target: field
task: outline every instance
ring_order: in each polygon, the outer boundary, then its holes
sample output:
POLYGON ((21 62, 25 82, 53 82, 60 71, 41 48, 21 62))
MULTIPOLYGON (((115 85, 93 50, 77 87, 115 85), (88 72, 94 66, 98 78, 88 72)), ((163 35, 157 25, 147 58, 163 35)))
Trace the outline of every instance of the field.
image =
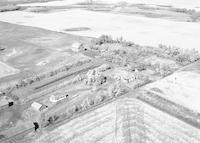
POLYGON ((116 14, 110 13, 89 11, 87 10, 72 9, 72 10, 54 12, 46 13, 35 13, 20 11, 4 13, 0 13, 0 20, 6 22, 23 25, 37 27, 59 32, 76 34, 77 35, 93 37, 98 37, 103 34, 112 35, 114 38, 122 36, 124 39, 132 41, 142 45, 156 46, 160 44, 172 45, 186 49, 189 47, 199 50, 198 45, 200 44, 198 38, 200 35, 199 30, 200 32, 199 24, 197 23, 183 22, 171 21, 163 19, 153 19, 136 15, 132 16, 121 14, 116 14), (92 30, 82 31, 66 32, 65 29, 73 28, 77 28, 80 27, 86 27, 92 30), (100 21, 105 21, 99 26, 100 21), (183 39, 188 39, 185 41, 181 40, 183 39), (193 30, 197 31, 194 34, 193 30))
POLYGON ((169 100, 181 105, 189 108, 197 112, 199 112, 200 110, 199 103, 198 105, 199 97, 199 90, 200 92, 199 84, 198 84, 200 76, 199 73, 199 66, 198 68, 199 62, 196 63, 188 67, 186 67, 187 70, 183 70, 186 69, 180 70, 178 71, 166 78, 156 82, 149 85, 145 88, 146 90, 151 91, 169 100))
POLYGON ((121 99, 97 109, 94 111, 71 121, 59 127, 53 131, 49 132, 44 132, 39 139, 34 142, 41 143, 51 143, 58 142, 56 143, 69 142, 77 143, 82 142, 92 142, 104 143, 111 142, 115 143, 120 142, 149 142, 180 142, 185 143, 189 142, 198 143, 200 140, 199 136, 200 132, 196 129, 175 118, 152 107, 142 102, 131 97, 121 99))
POLYGON ((24 78, 40 73, 45 72, 49 70, 56 69, 63 65, 72 63, 74 62, 88 59, 85 55, 77 54, 71 50, 71 46, 74 42, 81 41, 87 41, 88 38, 85 38, 77 36, 72 36, 67 34, 63 34, 45 30, 37 28, 22 26, 10 24, 8 23, 0 22, 1 33, 0 34, 0 45, 5 49, 2 51, 0 51, 1 56, 0 57, 2 70, 1 71, 1 79, 0 81, 1 87, 5 87, 10 84, 11 84, 20 78, 24 78), (9 77, 6 75, 11 75, 9 77))

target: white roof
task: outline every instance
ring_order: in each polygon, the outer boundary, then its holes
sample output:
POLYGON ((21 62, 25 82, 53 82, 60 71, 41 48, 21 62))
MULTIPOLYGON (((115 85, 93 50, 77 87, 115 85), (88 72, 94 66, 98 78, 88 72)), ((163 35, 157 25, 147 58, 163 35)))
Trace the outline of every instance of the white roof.
POLYGON ((42 104, 35 102, 34 101, 31 105, 32 108, 38 111, 39 111, 42 106, 42 104))
POLYGON ((81 44, 82 43, 76 42, 72 44, 72 50, 76 52, 80 51, 79 50, 79 48, 81 44))

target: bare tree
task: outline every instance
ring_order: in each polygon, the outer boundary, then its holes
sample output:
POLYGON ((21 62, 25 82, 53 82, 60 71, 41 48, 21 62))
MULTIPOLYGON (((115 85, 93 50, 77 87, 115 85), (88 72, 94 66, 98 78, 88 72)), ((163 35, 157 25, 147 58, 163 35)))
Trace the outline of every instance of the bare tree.
POLYGON ((86 0, 86 2, 88 2, 90 4, 94 3, 93 2, 93 0, 86 0))
POLYGON ((93 4, 93 0, 90 0, 90 3, 93 4))

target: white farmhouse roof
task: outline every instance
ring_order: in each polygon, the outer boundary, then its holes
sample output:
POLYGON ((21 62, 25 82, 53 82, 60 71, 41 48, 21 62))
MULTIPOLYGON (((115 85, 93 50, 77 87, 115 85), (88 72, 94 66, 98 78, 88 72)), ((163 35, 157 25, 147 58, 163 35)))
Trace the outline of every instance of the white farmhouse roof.
POLYGON ((82 43, 76 42, 72 44, 72 50, 76 52, 80 51, 79 50, 79 48, 81 44, 82 43))
POLYGON ((31 105, 31 107, 37 111, 40 111, 40 109, 42 106, 42 104, 35 102, 34 101, 31 105))

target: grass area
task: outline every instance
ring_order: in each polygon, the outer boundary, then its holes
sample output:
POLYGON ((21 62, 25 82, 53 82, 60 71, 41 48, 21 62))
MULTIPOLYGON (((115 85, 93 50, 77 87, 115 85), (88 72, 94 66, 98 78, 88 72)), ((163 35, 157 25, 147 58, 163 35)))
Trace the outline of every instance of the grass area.
POLYGON ((78 60, 77 57, 82 58, 83 60, 83 56, 77 54, 70 51, 71 50, 70 46, 75 42, 85 41, 85 42, 89 40, 89 38, 54 32, 38 28, 36 28, 0 22, 0 30, 1 28, 0 36, 0 40, 1 46, 5 48, 3 51, 1 51, 0 61, 5 61, 9 66, 19 70, 20 73, 5 77, 1 77, 0 84, 2 89, 17 83, 16 80, 24 79, 28 77, 36 75, 40 73, 49 71, 51 69, 55 69, 67 62, 74 61, 78 60), (40 67, 39 63, 45 63, 46 60, 48 62, 40 67))

